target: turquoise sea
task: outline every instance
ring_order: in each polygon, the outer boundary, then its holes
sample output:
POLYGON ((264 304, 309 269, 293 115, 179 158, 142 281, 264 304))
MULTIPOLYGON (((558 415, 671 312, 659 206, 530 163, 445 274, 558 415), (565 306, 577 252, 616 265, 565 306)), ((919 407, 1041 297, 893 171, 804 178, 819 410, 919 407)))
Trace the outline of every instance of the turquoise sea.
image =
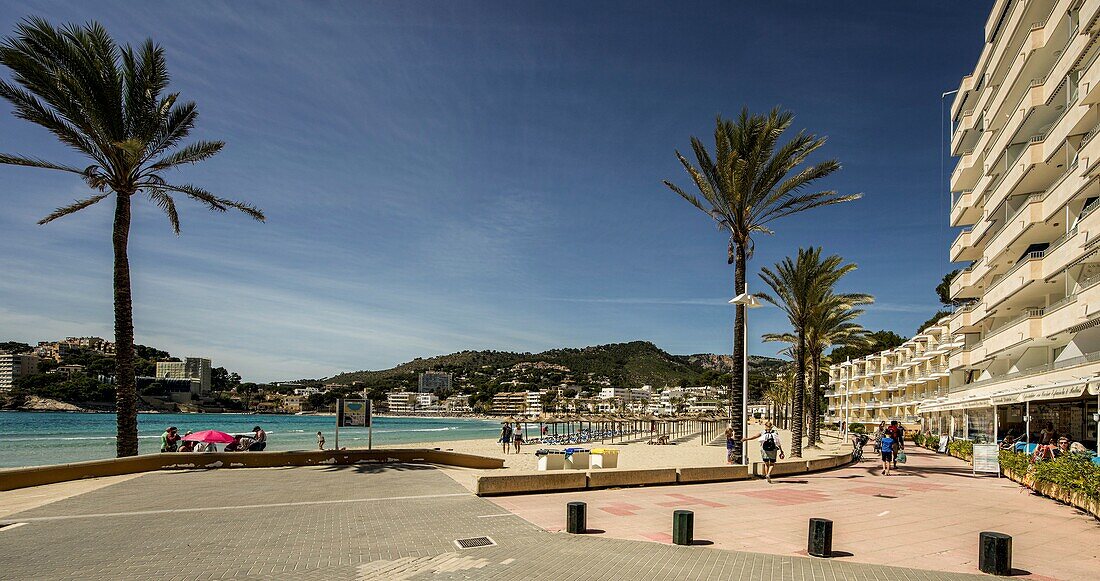
MULTIPOLYGON (((0 412, 0 467, 30 466, 109 458, 115 455, 115 415, 57 412, 0 412)), ((308 450, 316 448, 316 432, 321 431, 327 440, 326 449, 335 446, 335 418, 331 416, 303 416, 224 414, 139 414, 139 447, 142 454, 159 452, 161 433, 169 426, 177 426, 181 432, 213 429, 233 434, 249 432, 257 424, 268 432, 268 450, 308 450)), ((496 437, 500 427, 498 421, 471 419, 444 419, 401 417, 375 417, 373 431, 374 446, 403 443, 444 441, 496 437)), ((340 432, 340 447, 366 447, 368 434, 364 428, 343 428, 340 432)))

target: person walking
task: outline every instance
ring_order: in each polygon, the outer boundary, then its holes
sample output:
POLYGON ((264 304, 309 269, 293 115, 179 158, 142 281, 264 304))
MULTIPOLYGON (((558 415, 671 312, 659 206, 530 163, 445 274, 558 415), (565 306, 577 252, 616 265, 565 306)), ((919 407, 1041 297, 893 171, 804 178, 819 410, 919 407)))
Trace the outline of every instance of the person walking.
POLYGON ((781 459, 785 457, 785 453, 782 448, 778 432, 773 427, 771 421, 765 421, 763 429, 760 433, 752 437, 742 438, 742 442, 755 439, 760 439, 761 443, 761 454, 764 467, 765 477, 768 483, 772 482, 771 477, 771 473, 777 458, 781 459))
POLYGON ((733 465, 736 460, 734 452, 735 442, 732 427, 728 427, 725 431, 727 456, 727 464, 733 465))
POLYGON ((514 453, 519 454, 521 449, 521 446, 524 442, 523 433, 518 424, 517 424, 512 437, 513 442, 514 446, 514 453))
POLYGON ((893 436, 893 432, 889 430, 885 430, 880 442, 881 455, 883 467, 882 472, 882 476, 888 476, 895 458, 895 452, 896 442, 893 436))
POLYGON ((510 446, 512 445, 512 428, 510 422, 504 422, 501 429, 500 439, 497 441, 502 444, 502 449, 504 454, 508 454, 510 446))
POLYGON ((894 438, 894 451, 892 463, 893 469, 897 470, 898 457, 905 447, 904 443, 905 433, 904 427, 896 420, 892 420, 887 430, 892 433, 892 437, 894 438))
POLYGON ((874 434, 873 440, 874 442, 874 450, 876 454, 882 452, 881 442, 886 430, 886 422, 882 421, 879 425, 874 434))

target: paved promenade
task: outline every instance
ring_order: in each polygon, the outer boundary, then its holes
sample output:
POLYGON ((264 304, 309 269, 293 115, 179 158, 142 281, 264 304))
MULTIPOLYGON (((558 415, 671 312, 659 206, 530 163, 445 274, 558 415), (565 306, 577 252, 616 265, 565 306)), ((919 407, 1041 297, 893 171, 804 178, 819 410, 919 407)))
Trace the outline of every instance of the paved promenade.
POLYGON ((786 555, 805 555, 808 518, 819 517, 834 520, 834 550, 849 554, 837 560, 971 573, 977 572, 978 532, 989 529, 1013 535, 1014 566, 1038 579, 1078 580, 1100 576, 1100 522, 1084 513, 1033 494, 1013 482, 991 475, 973 476, 966 462, 909 446, 909 462, 887 478, 880 475, 881 462, 870 461, 829 472, 775 479, 771 485, 761 480, 688 486, 640 488, 548 495, 515 496, 493 499, 496 504, 549 531, 564 529, 564 503, 574 500, 587 501, 590 527, 604 531, 603 536, 670 543, 671 511, 682 508, 696 511, 696 538, 706 540, 714 548, 786 555))
MULTIPOLYGON (((767 537, 788 544, 762 547, 762 553, 721 550, 737 547, 716 533, 734 526, 718 526, 706 503, 728 504, 731 498, 743 498, 762 507, 781 508, 757 494, 763 485, 750 483, 593 492, 585 496, 592 508, 590 527, 607 529, 607 533, 577 536, 548 531, 472 494, 434 467, 410 465, 168 472, 147 474, 4 517, 0 522, 27 523, 0 529, 0 579, 506 579, 781 579, 795 581, 814 579, 937 580, 987 578, 974 575, 925 571, 933 562, 907 569, 794 555, 805 537, 805 522, 787 525, 787 515, 773 514, 771 526, 722 514, 749 530, 744 534, 767 537), (625 524, 634 505, 655 513, 651 533, 666 532, 673 508, 696 508, 700 517, 697 538, 714 541, 715 545, 686 547, 630 538, 606 509, 618 501, 625 524), (459 550, 454 540, 482 536, 491 537, 495 546, 459 550), (639 494, 662 495, 651 503, 637 499, 639 494)), ((1077 551, 1097 545, 1090 533, 1070 532, 1064 527, 1074 516, 1051 502, 1034 500, 1060 524, 1041 524, 1053 534, 1066 534, 1077 551)), ((927 518, 975 531, 979 525, 956 523, 952 491, 929 489, 919 493, 939 496, 939 508, 927 518)), ((501 505, 519 501, 530 507, 545 503, 547 520, 564 514, 564 505, 573 495, 500 499, 501 505)), ((850 527, 839 517, 837 547, 866 558, 865 550, 850 541, 850 527)), ((870 506, 857 512, 870 522, 878 507, 870 506)), ((804 488, 802 494, 811 495, 811 484, 772 485, 804 488)), ((1019 559, 1021 565, 1042 572, 1031 559, 1019 559)), ((947 538, 952 543, 965 543, 962 532, 947 538)), ((1017 547, 1026 556, 1028 541, 1020 538, 1017 547)), ((1015 493, 1014 499, 1029 502, 1028 496, 1015 493)), ((786 507, 804 505, 804 496, 786 507)), ((538 522, 528 509, 521 515, 538 522)), ((936 477, 964 480, 951 474, 936 477)))

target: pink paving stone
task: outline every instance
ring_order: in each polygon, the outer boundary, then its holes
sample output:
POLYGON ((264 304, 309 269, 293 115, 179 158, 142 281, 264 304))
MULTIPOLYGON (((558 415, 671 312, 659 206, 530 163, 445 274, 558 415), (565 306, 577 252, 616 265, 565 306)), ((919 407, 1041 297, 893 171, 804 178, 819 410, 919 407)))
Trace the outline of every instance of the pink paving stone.
POLYGON ((691 496, 680 494, 667 494, 668 497, 678 499, 673 501, 656 503, 659 505, 669 507, 683 505, 699 505, 714 508, 723 508, 729 505, 706 500, 691 496))
POLYGON ((902 489, 885 487, 883 486, 875 486, 870 486, 855 487, 848 490, 853 493, 870 496, 882 495, 891 496, 902 496, 906 491, 902 489))
POLYGON ((578 499, 594 506, 633 513, 611 516, 609 511, 592 511, 589 524, 611 537, 671 542, 667 532, 644 533, 640 531, 669 531, 672 504, 687 506, 695 511, 696 538, 713 541, 712 548, 792 555, 805 550, 807 522, 811 516, 834 520, 834 548, 852 553, 848 561, 977 574, 977 543, 979 531, 993 530, 1013 535, 1014 566, 1041 581, 1063 581, 1100 578, 1100 524, 1073 509, 1035 495, 1002 478, 972 475, 968 465, 958 460, 914 449, 904 470, 898 476, 880 477, 870 462, 775 482, 752 481, 594 491, 551 495, 531 495, 497 500, 500 506, 545 529, 562 528, 565 502, 578 499), (852 493, 853 489, 866 489, 870 494, 852 493), (690 504, 700 499, 708 504, 690 504))

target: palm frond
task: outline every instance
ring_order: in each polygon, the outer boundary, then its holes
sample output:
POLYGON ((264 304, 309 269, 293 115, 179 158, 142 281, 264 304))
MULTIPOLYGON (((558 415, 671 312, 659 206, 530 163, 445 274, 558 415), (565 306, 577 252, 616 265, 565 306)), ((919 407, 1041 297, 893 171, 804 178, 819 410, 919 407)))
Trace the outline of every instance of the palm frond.
POLYGON ((173 191, 182 193, 195 200, 204 203, 211 211, 225 212, 230 208, 238 210, 261 222, 266 220, 265 216, 261 210, 247 203, 219 197, 201 188, 190 184, 178 185, 165 184, 161 187, 167 191, 173 191))
POLYGON ((53 212, 38 222, 39 225, 44 225, 58 218, 71 214, 95 204, 112 194, 108 193, 102 193, 90 197, 83 200, 79 200, 69 205, 58 208, 53 212))

